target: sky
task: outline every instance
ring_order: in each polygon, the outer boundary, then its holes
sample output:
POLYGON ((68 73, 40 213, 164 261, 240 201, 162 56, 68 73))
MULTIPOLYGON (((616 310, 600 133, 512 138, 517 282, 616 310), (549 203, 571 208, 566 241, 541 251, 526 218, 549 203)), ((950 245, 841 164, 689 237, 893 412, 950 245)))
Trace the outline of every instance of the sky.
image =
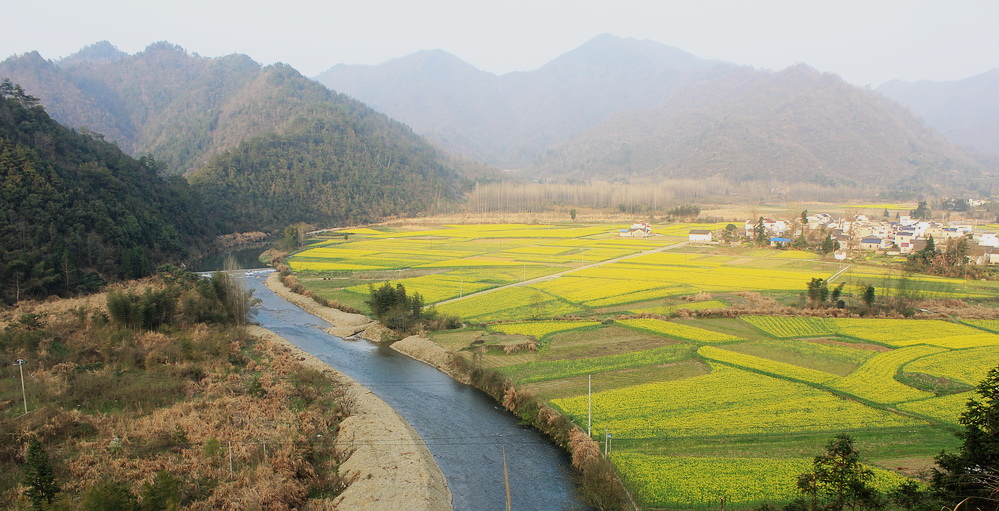
POLYGON ((53 61, 103 39, 132 55, 155 41, 168 41, 207 58, 242 52, 262 64, 285 63, 312 77, 337 64, 376 64, 422 50, 442 48, 480 69, 497 74, 532 70, 606 32, 624 38, 647 39, 678 48, 702 58, 721 60, 762 69, 778 70, 799 63, 839 75, 854 85, 876 87, 892 79, 950 81, 974 76, 999 67, 999 0, 659 0, 349 0, 305 1, 215 0, 156 2, 129 0, 37 0, 6 3, 0 22, 0 59, 34 50, 53 61))

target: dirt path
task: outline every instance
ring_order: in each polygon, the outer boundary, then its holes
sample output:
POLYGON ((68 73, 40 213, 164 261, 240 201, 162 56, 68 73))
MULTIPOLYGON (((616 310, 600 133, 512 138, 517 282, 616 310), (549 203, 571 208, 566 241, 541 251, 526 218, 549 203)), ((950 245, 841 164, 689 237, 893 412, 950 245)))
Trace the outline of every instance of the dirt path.
POLYGON ((433 305, 441 305, 509 288, 520 286, 525 286, 557 278, 570 273, 614 263, 636 257, 666 251, 685 246, 690 242, 682 242, 677 244, 652 249, 629 255, 594 263, 576 268, 572 268, 561 272, 519 282, 488 289, 481 291, 465 295, 461 297, 437 302, 433 305))

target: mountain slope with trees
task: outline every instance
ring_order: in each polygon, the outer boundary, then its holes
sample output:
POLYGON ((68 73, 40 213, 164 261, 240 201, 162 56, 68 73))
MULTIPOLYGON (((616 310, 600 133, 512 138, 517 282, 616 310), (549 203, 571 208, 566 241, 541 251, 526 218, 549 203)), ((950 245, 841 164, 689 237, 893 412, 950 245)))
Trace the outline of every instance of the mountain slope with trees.
MULTIPOLYGON (((212 217, 230 229, 277 229, 298 221, 328 225, 374 221, 385 216, 414 215, 457 199, 465 182, 445 161, 440 153, 406 127, 352 100, 324 89, 311 81, 312 93, 329 96, 328 107, 316 115, 298 117, 280 133, 272 133, 249 139, 213 159, 204 167, 192 173, 188 178, 206 196, 206 205, 212 217)), ((269 76, 274 88, 297 85, 299 74, 289 68, 274 69, 269 76)))
POLYGON ((168 261, 180 261, 197 251, 215 232, 207 223, 199 201, 182 177, 162 178, 159 174, 159 164, 152 158, 132 159, 111 143, 65 128, 53 120, 32 96, 7 80, 0 88, 0 245, 0 300, 8 302, 27 297, 41 298, 96 290, 106 279, 133 278, 148 274, 154 265, 168 261))
POLYGON ((164 174, 186 174, 209 199, 205 206, 218 231, 278 229, 299 221, 323 225, 373 221, 385 216, 414 214, 456 199, 467 184, 458 171, 473 164, 441 153, 405 126, 344 95, 333 92, 282 63, 263 67, 242 54, 207 59, 165 42, 155 43, 136 55, 125 55, 104 41, 57 62, 47 61, 35 53, 10 58, 0 64, 0 75, 23 81, 29 94, 37 90, 43 104, 57 112, 60 120, 85 132, 100 132, 131 155, 152 155, 164 174))

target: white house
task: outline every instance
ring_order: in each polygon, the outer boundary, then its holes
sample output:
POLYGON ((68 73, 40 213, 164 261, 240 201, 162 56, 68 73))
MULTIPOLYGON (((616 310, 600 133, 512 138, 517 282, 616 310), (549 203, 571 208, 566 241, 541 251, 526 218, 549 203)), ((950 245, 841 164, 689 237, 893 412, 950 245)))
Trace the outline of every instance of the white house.
POLYGON ((987 247, 999 247, 999 238, 995 232, 982 232, 974 234, 973 238, 980 246, 987 247))
POLYGON ((696 229, 694 230, 690 230, 688 236, 688 241, 693 242, 708 243, 712 242, 713 232, 709 230, 700 230, 696 229))

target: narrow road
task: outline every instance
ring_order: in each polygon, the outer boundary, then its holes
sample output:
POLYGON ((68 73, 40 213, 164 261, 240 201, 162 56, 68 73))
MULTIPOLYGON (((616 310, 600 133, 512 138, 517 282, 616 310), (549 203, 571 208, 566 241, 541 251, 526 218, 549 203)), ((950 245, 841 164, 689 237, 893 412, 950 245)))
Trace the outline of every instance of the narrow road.
POLYGON ((440 305, 454 302, 509 288, 529 285, 557 278, 570 273, 617 262, 644 255, 666 251, 688 245, 690 241, 686 241, 677 244, 659 247, 634 254, 624 256, 566 270, 561 272, 488 289, 468 294, 458 298, 454 298, 434 303, 434 305, 440 305))
POLYGON ((851 265, 847 265, 835 273, 827 279, 826 278, 827 283, 832 281, 840 275, 851 268, 853 266, 851 265))

